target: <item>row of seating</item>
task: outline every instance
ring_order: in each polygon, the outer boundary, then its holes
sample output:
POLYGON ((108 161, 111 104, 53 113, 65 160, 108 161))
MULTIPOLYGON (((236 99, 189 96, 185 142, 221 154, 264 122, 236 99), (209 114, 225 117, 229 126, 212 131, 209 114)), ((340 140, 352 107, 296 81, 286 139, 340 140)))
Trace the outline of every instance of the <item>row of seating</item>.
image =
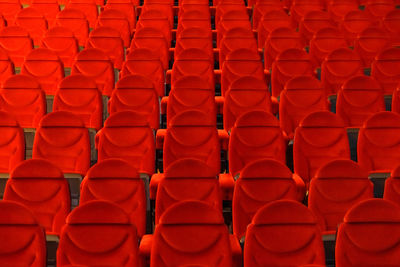
MULTIPOLYGON (((229 234, 219 210, 203 202, 190 200, 177 203, 166 210, 155 230, 151 244, 150 266, 164 266, 188 264, 202 264, 202 266, 237 266, 241 256, 240 245, 229 234)), ((57 253, 58 266, 86 266, 100 264, 124 266, 142 266, 143 259, 139 256, 138 239, 135 228, 131 223, 127 214, 118 206, 110 202, 97 200, 89 202, 77 208, 67 217, 67 221, 61 232, 60 243, 57 253)), ((313 266, 324 266, 324 252, 320 229, 312 212, 303 205, 291 200, 278 200, 265 205, 256 213, 246 232, 243 255, 245 266, 277 266, 283 262, 289 266, 307 266, 303 264, 318 264, 313 266), (285 257, 280 257, 283 252, 285 257)), ((362 201, 347 212, 338 230, 336 249, 336 263, 338 267, 371 264, 378 266, 382 263, 396 265, 400 259, 396 244, 399 238, 396 231, 400 218, 400 207, 394 203, 386 200, 375 199, 362 201)), ((12 265, 17 261, 28 266, 45 266, 45 258, 46 250, 43 229, 29 209, 13 201, 0 201, 1 218, 0 231, 7 241, 7 251, 1 259, 2 264, 12 265), (22 237, 16 241, 15 236, 22 237)))

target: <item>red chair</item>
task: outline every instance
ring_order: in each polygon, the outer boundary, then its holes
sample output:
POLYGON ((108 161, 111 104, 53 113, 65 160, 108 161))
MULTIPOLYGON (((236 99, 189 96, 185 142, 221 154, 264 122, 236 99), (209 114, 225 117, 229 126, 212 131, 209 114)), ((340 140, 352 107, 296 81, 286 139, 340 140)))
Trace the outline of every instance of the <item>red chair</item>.
MULTIPOLYGON (((207 164, 216 176, 219 174, 221 169, 220 164, 220 145, 215 122, 209 115, 197 110, 187 110, 175 116, 166 131, 163 146, 163 167, 166 171, 170 165, 179 159, 188 158, 198 159, 207 164)), ((164 174, 159 173, 154 175, 153 175, 150 181, 150 199, 155 199, 158 186, 160 181, 164 178, 164 174)))
POLYGON ((114 88, 115 78, 113 63, 109 58, 102 50, 95 48, 88 48, 81 51, 76 57, 73 64, 71 71, 72 74, 82 74, 90 78, 96 82, 97 88, 101 91, 102 95, 110 97, 114 88))
POLYGON ((261 19, 258 24, 257 32, 258 34, 257 38, 258 42, 258 47, 260 48, 264 47, 265 42, 269 34, 275 29, 285 27, 285 28, 289 28, 295 30, 294 27, 295 28, 292 22, 290 17, 287 13, 282 10, 272 10, 272 11, 265 13, 263 17, 261 19))
POLYGON ((85 46, 89 33, 89 22, 88 22, 85 14, 79 9, 69 8, 65 8, 57 14, 55 22, 55 26, 61 26, 67 28, 71 30, 78 41, 79 46, 85 46))
POLYGON ((355 10, 353 11, 349 11, 345 16, 343 20, 340 25, 341 30, 344 34, 345 37, 347 41, 350 46, 353 46, 356 39, 358 35, 359 34, 364 30, 369 27, 374 25, 373 20, 369 15, 368 13, 360 10, 355 10))
POLYGON ((23 129, 20 126, 15 118, 10 114, 4 111, 0 111, 0 137, 1 135, 0 144, 0 173, 9 173, 21 162, 25 159, 25 142, 23 129))
POLYGON ((288 266, 298 266, 302 264, 325 264, 325 256, 320 227, 318 226, 316 218, 308 208, 300 203, 293 200, 278 200, 265 205, 259 209, 253 218, 251 224, 247 227, 244 250, 244 267, 278 266, 281 264, 288 266), (284 252, 285 257, 281 257, 284 252))
POLYGON ((152 81, 145 77, 140 75, 128 75, 118 81, 110 99, 108 105, 108 111, 112 114, 116 112, 130 110, 141 114, 146 117, 149 124, 152 129, 159 129, 159 100, 158 95, 152 81))
MULTIPOLYGON (((202 111, 209 115, 210 119, 216 120, 217 114, 215 100, 215 93, 214 88, 211 87, 209 83, 200 76, 183 76, 182 78, 175 82, 167 98, 167 106, 166 111, 167 129, 170 121, 171 122, 175 116, 182 112, 186 110, 197 110, 202 111)), ((166 114, 163 111, 162 114, 166 114)))
POLYGON ((340 117, 328 111, 318 111, 310 114, 303 119, 295 133, 293 149, 294 172, 302 178, 308 187, 311 180, 315 175, 320 167, 329 162, 336 159, 350 159, 350 148, 346 130, 343 122, 340 117))
MULTIPOLYGON (((160 30, 169 45, 172 39, 172 31, 171 33, 172 26, 171 21, 168 17, 168 14, 162 12, 161 8, 166 6, 164 5, 154 5, 148 6, 144 5, 142 9, 139 19, 136 25, 136 31, 145 28, 154 28, 160 30)), ((167 9, 171 8, 169 5, 167 9)))
POLYGON ((386 14, 396 9, 396 5, 394 0, 378 0, 372 1, 370 0, 366 2, 365 9, 364 11, 368 13, 372 19, 376 21, 380 21, 382 18, 386 16, 386 14))
POLYGON ((49 49, 56 53, 63 63, 64 67, 71 68, 75 57, 79 51, 79 46, 78 41, 75 37, 73 32, 69 29, 61 26, 58 26, 51 28, 47 31, 43 37, 41 46, 49 49))
POLYGON ((225 94, 225 98, 223 110, 223 122, 224 128, 227 132, 233 127, 237 119, 243 114, 249 111, 257 110, 264 111, 270 114, 271 110, 271 101, 269 92, 267 86, 264 81, 258 79, 251 76, 243 76, 232 83, 229 89, 225 94))
POLYGON ((218 266, 225 267, 232 266, 232 254, 228 230, 224 223, 220 210, 200 201, 183 201, 172 206, 163 213, 155 230, 151 250, 150 267, 163 267, 169 264, 176 266, 210 266, 215 265, 218 261, 218 266), (177 231, 181 234, 176 235, 177 231))
POLYGON ((53 103, 53 111, 69 111, 80 117, 86 127, 95 129, 97 131, 102 128, 103 108, 102 100, 100 91, 98 89, 94 80, 81 74, 74 74, 63 79, 58 85, 58 90, 56 91, 53 103))
POLYGON ((306 14, 307 12, 317 10, 324 10, 324 1, 322 0, 316 0, 318 1, 310 0, 293 0, 290 10, 290 12, 292 19, 294 23, 299 24, 301 20, 306 14))
POLYGON ((338 23, 343 20, 346 14, 350 11, 358 10, 359 9, 359 5, 358 0, 329 0, 331 1, 327 1, 327 10, 329 13, 332 19, 337 23, 338 23))
POLYGON ((222 202, 219 184, 216 176, 212 169, 202 161, 189 158, 178 160, 171 164, 165 172, 164 179, 160 181, 157 191, 155 213, 155 224, 158 224, 162 216, 168 209, 176 203, 188 200, 198 200, 208 204, 222 213, 222 202))
POLYGON ((397 46, 400 45, 400 39, 399 35, 400 31, 400 11, 396 9, 387 13, 385 17, 382 19, 382 23, 385 30, 387 31, 392 43, 397 46))
POLYGON ((248 29, 250 32, 252 28, 250 21, 249 20, 248 14, 246 9, 244 9, 240 11, 236 10, 233 10, 226 12, 218 23, 216 19, 217 39, 217 47, 220 47, 220 42, 225 34, 231 29, 236 28, 243 28, 248 29))
POLYGON ((19 125, 24 128, 34 128, 38 127, 40 120, 46 113, 46 100, 45 95, 36 79, 25 75, 14 75, 7 79, 0 90, 0 110, 1 110, 13 115, 17 120, 19 125))
POLYGON ((139 1, 135 0, 108 0, 104 6, 104 10, 113 9, 118 10, 123 13, 124 13, 129 22, 131 32, 135 29, 136 25, 136 20, 137 16, 135 6, 139 6, 139 1))
POLYGON ((28 75, 36 79, 40 84, 42 89, 46 95, 54 95, 57 89, 57 85, 64 77, 64 70, 63 65, 60 59, 57 54, 49 49, 45 48, 38 48, 33 50, 26 55, 25 60, 22 66, 21 71, 22 74, 28 75))
POLYGON ((28 32, 33 41, 35 46, 39 45, 43 36, 47 30, 48 26, 45 17, 39 11, 32 7, 28 7, 20 10, 17 14, 15 20, 15 25, 25 28, 28 32))
POLYGON ((68 266, 76 264, 85 264, 96 265, 100 264, 113 265, 118 264, 123 267, 132 266, 138 266, 139 259, 138 252, 138 238, 135 227, 130 221, 129 217, 122 208, 111 202, 98 200, 89 202, 74 209, 67 218, 66 224, 61 233, 59 245, 57 251, 57 265, 62 266, 68 266))
POLYGON ((21 27, 17 26, 9 26, 0 30, 0 47, 5 50, 15 67, 21 67, 25 57, 33 48, 33 42, 29 35, 28 31, 21 27))
POLYGON ((115 68, 120 70, 122 68, 122 64, 125 58, 125 55, 123 41, 118 31, 112 28, 103 26, 97 28, 90 32, 89 37, 86 44, 85 48, 97 48, 103 51, 110 58, 113 63, 115 68))
POLYGON ((214 58, 212 40, 212 34, 211 30, 203 28, 195 27, 188 27, 183 30, 177 35, 175 48, 174 51, 174 57, 178 59, 180 55, 184 50, 192 48, 200 49, 207 52, 210 58, 214 58))
POLYGON ((215 86, 214 73, 214 59, 209 57, 205 51, 195 48, 190 48, 181 52, 178 57, 176 57, 172 68, 171 79, 171 86, 173 86, 177 81, 183 77, 193 75, 202 77, 202 79, 206 80, 211 86, 215 86))
POLYGON ((231 131, 229 143, 229 175, 235 180, 239 177, 241 173, 248 164, 261 159, 273 159, 284 164, 286 161, 286 143, 284 139, 277 119, 272 114, 262 111, 249 111, 239 117, 231 131))
POLYGON ((276 58, 272 65, 271 88, 271 93, 273 97, 278 98, 285 85, 287 81, 296 76, 303 75, 307 75, 311 76, 314 75, 314 67, 309 55, 303 50, 298 49, 294 48, 290 48, 281 52, 276 58))
POLYGON ((320 66, 324 60, 329 53, 334 50, 340 48, 347 48, 348 46, 346 41, 344 38, 343 33, 339 30, 330 26, 329 28, 323 28, 317 31, 310 42, 310 47, 309 49, 311 57, 320 66))
POLYGON ((290 48, 296 48, 302 50, 306 47, 304 40, 301 37, 299 33, 290 28, 285 27, 281 27, 275 29, 269 33, 264 46, 264 63, 265 69, 270 70, 272 66, 272 64, 280 53, 290 48))
POLYGON ((383 111, 375 114, 369 117, 364 123, 360 130, 358 138, 357 149, 357 159, 361 167, 370 172, 386 173, 390 173, 398 164, 400 157, 399 149, 400 145, 400 141, 398 137, 400 133, 400 115, 393 112, 387 112, 383 111))
POLYGON ((390 47, 391 43, 389 35, 381 28, 375 27, 368 27, 359 34, 355 42, 354 50, 358 53, 363 61, 365 67, 369 68, 371 65, 376 55, 382 50, 390 47))
POLYGON ((304 39, 305 43, 309 43, 309 42, 317 31, 323 28, 330 27, 334 27, 335 25, 333 21, 332 21, 329 13, 325 11, 319 10, 313 10, 306 13, 305 13, 300 22, 299 27, 299 31, 302 36, 304 39))
POLYGON ((162 62, 164 70, 167 70, 169 65, 169 48, 170 46, 162 33, 159 29, 147 27, 139 30, 135 33, 134 37, 131 42, 130 51, 139 48, 146 48, 152 51, 153 55, 157 57, 162 62))
POLYGON ((223 97, 229 89, 233 82, 242 77, 246 76, 250 76, 256 79, 263 81, 265 80, 264 75, 264 69, 259 55, 256 51, 249 49, 244 48, 240 48, 235 50, 228 54, 224 63, 221 67, 221 93, 223 97))
POLYGON ((135 168, 127 162, 121 159, 107 159, 96 164, 90 168, 81 185, 80 205, 85 205, 85 204, 95 200, 104 200, 109 201, 117 205, 125 211, 129 218, 129 222, 136 228, 138 237, 142 237, 145 233, 146 227, 146 196, 144 183, 140 178, 139 174, 135 168))
POLYGON ((157 92, 158 96, 161 97, 165 95, 165 72, 163 68, 163 64, 160 59, 159 56, 154 54, 151 49, 143 48, 135 48, 128 54, 126 60, 123 64, 122 69, 120 73, 120 78, 130 75, 140 75, 144 76, 153 81, 155 87, 157 92))
POLYGON ((335 234, 338 226, 343 222, 343 218, 347 211, 353 206, 364 200, 373 198, 373 184, 368 178, 368 174, 365 170, 361 169, 359 165, 353 161, 349 160, 334 160, 322 166, 321 167, 311 181, 309 190, 308 205, 309 209, 313 212, 317 219, 318 223, 325 234, 335 234))
POLYGON ((35 267, 46 266, 46 240, 44 230, 34 215, 27 207, 12 201, 0 201, 0 236, 3 241, 0 248, 2 255, 0 262, 1 266, 13 266, 17 263, 24 266, 35 267))
POLYGON ((363 64, 359 55, 354 51, 348 48, 339 48, 332 51, 327 55, 322 63, 321 70, 321 78, 322 84, 326 91, 326 95, 335 95, 339 90, 342 86, 345 81, 350 78, 356 75, 363 75, 364 71, 363 64))
POLYGON ((399 67, 400 63, 400 48, 389 48, 384 50, 383 50, 377 55, 372 63, 371 68, 371 76, 375 78, 379 82, 383 88, 385 95, 392 95, 397 86, 400 81, 400 71, 399 67))
POLYGON ((116 158, 126 161, 135 168, 137 172, 143 173, 151 176, 155 170, 155 146, 153 130, 149 125, 146 118, 135 112, 131 111, 122 111, 114 113, 105 121, 104 126, 96 135, 95 144, 98 151, 98 163, 109 159, 116 158))
MULTIPOLYGON (((277 10, 277 11, 281 11, 284 10, 284 6, 281 0, 259 0, 257 1, 252 1, 255 2, 253 12, 252 23, 253 29, 257 29, 260 21, 266 13, 277 10)), ((248 5, 248 6, 252 6, 252 5, 249 0, 248 5)))
POLYGON ((70 195, 68 183, 60 169, 46 160, 30 159, 19 164, 12 172, 10 178, 7 182, 4 194, 4 200, 14 201, 19 203, 30 209, 34 214, 41 226, 45 228, 47 235, 59 235, 62 227, 64 226, 66 217, 70 211, 70 195))
POLYGON ((254 51, 256 53, 258 53, 257 42, 252 31, 246 28, 236 27, 238 28, 232 28, 226 31, 226 32, 220 41, 219 46, 219 63, 221 67, 223 64, 230 52, 243 48, 254 51))
POLYGON ((310 113, 318 111, 328 111, 328 103, 325 91, 321 83, 315 78, 311 76, 297 76, 288 81, 285 85, 285 87, 280 96, 279 111, 279 116, 280 126, 286 138, 293 140, 296 129, 302 120, 310 113))
POLYGON ((96 24, 98 14, 98 10, 96 4, 94 0, 69 0, 67 4, 66 5, 66 9, 77 9, 84 13, 85 16, 89 24, 89 28, 94 28, 96 24))
POLYGON ((385 102, 382 88, 378 82, 373 78, 368 76, 361 75, 359 76, 354 76, 346 81, 342 86, 338 93, 336 109, 336 113, 342 118, 346 126, 360 128, 370 116, 378 112, 385 111, 385 102))
MULTIPOLYGON (((197 28, 201 28, 210 31, 211 29, 211 25, 210 10, 208 5, 207 3, 206 10, 203 11, 203 6, 195 5, 194 4, 195 8, 193 10, 185 11, 184 13, 180 12, 178 16, 178 20, 179 22, 177 27, 176 36, 179 37, 184 30, 189 29, 194 27, 197 28)), ((182 6, 179 10, 183 10, 182 6)))
POLYGON ((385 183, 383 199, 389 200, 398 204, 400 203, 400 199, 399 182, 399 176, 400 178, 399 171, 400 171, 398 166, 396 166, 392 171, 390 177, 386 179, 385 183))
POLYGON ((85 175, 90 166, 90 147, 89 134, 82 120, 77 116, 72 113, 65 111, 59 111, 55 112, 52 112, 43 117, 36 132, 33 147, 33 159, 46 159, 60 168, 63 173, 71 173, 85 175))
POLYGON ((48 25, 49 28, 53 26, 57 15, 60 11, 60 7, 57 0, 32 0, 30 6, 34 8, 40 12, 44 17, 47 21, 48 25))
POLYGON ((247 227, 251 222, 258 210, 268 203, 282 199, 290 199, 298 201, 302 201, 304 197, 304 182, 298 177, 294 176, 290 170, 282 162, 272 159, 260 159, 247 164, 236 181, 235 186, 232 203, 233 233, 239 238, 243 238, 246 234, 247 227))
POLYGON ((349 266, 377 266, 385 262, 386 265, 396 265, 400 260, 399 248, 395 245, 399 242, 400 238, 397 230, 400 224, 400 208, 394 203, 386 200, 378 199, 370 199, 362 202, 352 207, 346 214, 343 222, 340 226, 337 233, 336 241, 335 258, 336 266, 340 267, 349 266))
POLYGON ((10 26, 14 24, 16 14, 22 9, 22 6, 20 1, 16 0, 2 0, 0 3, 0 7, 1 13, 4 18, 10 26))
POLYGON ((129 21, 125 14, 118 10, 114 9, 105 9, 98 17, 96 27, 103 27, 103 26, 112 28, 118 31, 119 32, 124 44, 124 47, 129 47, 131 39, 131 27, 129 23, 129 21))
POLYGON ((0 85, 2 85, 6 79, 7 79, 15 74, 14 66, 10 58, 5 50, 1 49, 0 50, 0 85))

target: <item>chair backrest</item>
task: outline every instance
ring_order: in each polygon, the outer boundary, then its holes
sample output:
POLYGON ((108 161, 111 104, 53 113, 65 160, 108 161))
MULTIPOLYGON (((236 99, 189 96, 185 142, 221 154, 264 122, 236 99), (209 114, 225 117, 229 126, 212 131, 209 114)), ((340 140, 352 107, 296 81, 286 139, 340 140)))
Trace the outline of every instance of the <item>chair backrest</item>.
POLYGON ((114 113, 106 120, 103 128, 96 134, 96 145, 98 152, 98 162, 112 158, 118 158, 123 159, 133 166, 138 172, 150 175, 154 173, 155 169, 155 149, 153 129, 150 127, 146 117, 132 111, 123 111, 114 113))
POLYGON ((144 183, 141 179, 138 170, 126 161, 121 159, 111 158, 99 162, 91 167, 88 171, 81 185, 80 205, 81 205, 94 200, 106 200, 112 202, 120 207, 126 212, 129 217, 130 221, 136 228, 138 236, 144 236, 146 229, 146 196, 144 183))
POLYGON ((5 50, 13 63, 15 67, 21 67, 26 55, 33 49, 33 42, 27 30, 19 26, 9 26, 0 30, 0 47, 5 50))
POLYGON ((0 111, 0 173, 9 173, 21 162, 25 159, 25 142, 23 129, 20 126, 14 116, 4 111, 0 111))
POLYGON ((293 139, 295 131, 297 127, 303 119, 304 117, 313 112, 318 111, 328 110, 328 103, 325 91, 319 80, 311 76, 296 76, 288 81, 285 85, 284 89, 281 93, 279 107, 279 119, 281 128, 289 139, 293 139))
POLYGON ((43 117, 36 132, 33 147, 33 159, 46 159, 60 168, 63 173, 75 173, 85 175, 90 165, 90 144, 88 131, 80 117, 68 111, 55 111, 57 112, 52 112, 43 117))
POLYGON ((400 184, 400 170, 399 166, 396 166, 392 171, 390 177, 386 179, 385 183, 383 199, 389 200, 399 204, 400 202, 400 188, 399 190, 400 184))
POLYGON ((360 10, 352 10, 354 11, 349 11, 344 17, 339 26, 341 30, 344 34, 347 41, 348 41, 349 45, 353 45, 357 37, 357 35, 370 26, 372 26, 374 22, 372 18, 370 17, 368 13, 360 10))
POLYGON ((360 165, 362 167, 368 171, 387 172, 391 172, 392 169, 398 165, 400 158, 400 153, 399 149, 400 145, 400 115, 396 113, 384 111, 375 114, 368 118, 360 129, 357 146, 357 158, 360 165))
POLYGON ((222 203, 219 183, 214 171, 210 167, 200 160, 189 158, 184 158, 173 163, 165 170, 164 177, 158 186, 156 198, 155 219, 155 223, 158 224, 160 218, 169 207, 178 202, 189 200, 198 200, 209 204, 222 212, 222 203))
POLYGON ((98 200, 94 200, 81 205, 73 210, 67 218, 66 224, 61 233, 59 245, 57 251, 57 264, 60 266, 67 266, 71 264, 105 265, 132 266, 138 266, 138 238, 135 227, 130 221, 129 217, 122 208, 111 202, 98 200))
POLYGON ((220 65, 222 71, 221 74, 221 94, 224 96, 229 89, 232 83, 239 78, 245 76, 251 76, 260 80, 264 80, 264 70, 262 62, 258 52, 250 49, 244 48, 240 48, 232 51, 227 55, 223 65, 220 65))
POLYGON ((56 17, 55 24, 57 26, 62 26, 70 29, 74 34, 74 35, 78 40, 79 46, 85 46, 89 33, 89 24, 85 14, 79 9, 68 7, 58 13, 56 17))
POLYGON ((49 29, 43 36, 41 46, 49 49, 56 53, 59 57, 63 63, 64 67, 68 67, 68 68, 72 67, 73 61, 75 57, 79 51, 79 46, 78 41, 73 32, 68 28, 61 26, 56 26, 49 29))
POLYGON ((377 55, 372 63, 371 68, 371 76, 375 78, 382 85, 385 95, 392 95, 395 89, 400 81, 400 48, 389 48, 383 50, 377 55))
POLYGON ((345 81, 350 78, 356 75, 363 75, 364 73, 363 64, 359 55, 354 51, 348 48, 339 48, 332 51, 327 55, 322 63, 321 70, 321 80, 324 87, 328 95, 332 95, 336 94, 342 86, 345 81))
POLYGON ((343 120, 346 126, 360 128, 363 124, 371 115, 385 110, 383 90, 380 84, 372 77, 361 75, 354 76, 345 81, 338 93, 337 99, 336 112, 343 120))
POLYGON ((55 52, 47 48, 38 48, 31 51, 26 55, 25 60, 22 66, 21 70, 21 74, 25 74, 34 77, 40 84, 43 91, 48 95, 54 95, 57 89, 57 85, 64 77, 64 68, 62 62, 55 52))
POLYGON ((259 110, 267 112, 271 112, 271 104, 270 95, 265 81, 255 78, 251 76, 243 76, 232 83, 229 89, 225 94, 225 98, 223 114, 224 118, 223 119, 224 129, 228 131, 233 127, 237 119, 243 114, 249 111, 255 110, 259 110))
POLYGON ((2 255, 0 259, 0 264, 3 266, 15 266, 16 264, 24 266, 35 267, 41 267, 46 265, 46 243, 45 234, 43 229, 34 215, 28 208, 16 202, 4 200, 0 202, 0 236, 3 241, 0 244, 0 251, 2 255))
POLYGON ((96 83, 93 79, 82 74, 73 74, 63 79, 59 84, 53 102, 53 111, 69 111, 80 117, 84 123, 85 127, 96 129, 97 131, 102 128, 103 106, 101 94, 97 87, 96 83))
POLYGON ((302 35, 306 43, 310 43, 309 42, 317 31, 322 28, 335 26, 334 22, 332 21, 329 13, 325 11, 319 10, 309 10, 311 11, 307 11, 301 19, 299 26, 299 31, 301 35, 302 35))
POLYGON ((13 115, 17 120, 20 126, 24 128, 37 128, 41 119, 46 113, 46 100, 45 95, 36 79, 30 76, 21 74, 12 76, 5 81, 0 91, 0 109, 13 115))
POLYGON ((335 159, 350 159, 350 152, 349 143, 346 130, 343 122, 340 117, 328 111, 318 111, 310 114, 303 119, 295 133, 293 149, 294 171, 297 174, 305 181, 307 187, 319 168, 328 162, 335 159))
POLYGON ((280 162, 285 163, 286 161, 286 141, 285 141, 278 121, 275 116, 264 111, 258 111, 256 110, 247 112, 239 117, 231 131, 229 143, 229 171, 232 176, 238 177, 241 172, 246 165, 253 161, 265 158, 275 159, 280 162))
POLYGON ((114 88, 115 78, 114 69, 113 64, 109 57, 101 50, 96 48, 88 48, 81 51, 76 57, 73 65, 71 71, 72 74, 77 74, 79 73, 91 78, 95 81, 98 88, 101 91, 102 95, 110 96, 114 88))
POLYGON ((206 203, 199 201, 188 201, 178 202, 165 211, 155 229, 151 251, 150 264, 151 267, 162 267, 171 265, 176 266, 200 266, 204 265, 224 267, 232 266, 232 254, 230 246, 228 230, 224 223, 222 215, 220 211, 206 203))
POLYGON ((194 110, 187 110, 175 116, 170 123, 164 140, 163 155, 163 159, 164 169, 168 169, 169 165, 179 159, 186 158, 193 158, 198 159, 209 165, 216 175, 220 172, 220 146, 215 121, 202 111, 194 110))
POLYGON ((295 28, 292 21, 290 16, 283 10, 272 10, 270 11, 265 13, 262 17, 258 24, 258 37, 257 35, 258 42, 258 46, 259 48, 263 47, 268 36, 273 30, 282 27, 294 28, 295 28))
POLYGON ((35 45, 40 45, 41 40, 48 27, 46 19, 40 11, 33 7, 22 8, 16 15, 15 20, 15 25, 20 26, 24 28, 28 31, 31 38, 32 38, 35 45))
POLYGON ((247 228, 244 251, 244 267, 278 266, 280 265, 293 266, 312 263, 321 264, 325 264, 325 258, 321 232, 314 215, 307 207, 298 202, 291 200, 278 200, 261 207, 254 216, 251 223, 247 228), (285 253, 285 257, 281 256, 285 253))
POLYGON ((66 217, 70 211, 70 194, 68 182, 59 168, 46 160, 38 159, 30 159, 19 164, 12 172, 6 185, 3 199, 17 202, 27 207, 33 212, 41 226, 45 228, 47 234, 59 235, 62 227, 64 226, 66 217))
POLYGON ((194 109, 199 110, 204 112, 216 120, 216 114, 215 95, 214 88, 204 79, 200 76, 184 76, 175 82, 170 92, 168 97, 167 114, 167 124, 178 114, 186 110, 194 109))
POLYGON ((5 50, 4 49, 0 49, 0 85, 2 85, 6 79, 7 79, 15 74, 15 71, 14 66, 9 56, 5 50))
POLYGON ((373 184, 368 178, 368 172, 360 168, 358 164, 350 160, 334 160, 322 166, 317 172, 311 181, 309 191, 308 206, 316 217, 321 228, 325 231, 336 231, 339 224, 342 223, 344 215, 351 207, 359 202, 373 197, 373 184))
POLYGON ((112 94, 108 104, 109 108, 108 110, 110 114, 121 111, 126 111, 128 110, 137 112, 147 117, 148 122, 153 129, 159 129, 159 98, 153 83, 149 78, 141 75, 128 75, 118 81, 112 94))
POLYGON ((274 159, 260 159, 247 164, 236 181, 235 186, 232 203, 233 233, 239 238, 245 236, 247 227, 251 222, 253 217, 260 208, 266 204, 276 200, 285 199, 290 199, 300 201, 304 198, 304 191, 301 191, 291 171, 281 162, 274 159))
POLYGON ((129 47, 131 38, 130 39, 131 33, 131 27, 128 19, 124 13, 116 9, 106 9, 102 11, 98 17, 96 27, 100 27, 104 26, 112 28, 118 30, 123 41, 124 47, 129 47))
POLYGON ((393 202, 381 199, 370 199, 359 203, 351 208, 346 214, 344 218, 344 222, 339 227, 336 239, 335 258, 336 266, 340 267, 347 266, 377 266, 383 263, 388 266, 396 266, 400 261, 400 256, 399 249, 397 245, 400 239, 399 234, 397 230, 400 224, 400 207, 393 202))

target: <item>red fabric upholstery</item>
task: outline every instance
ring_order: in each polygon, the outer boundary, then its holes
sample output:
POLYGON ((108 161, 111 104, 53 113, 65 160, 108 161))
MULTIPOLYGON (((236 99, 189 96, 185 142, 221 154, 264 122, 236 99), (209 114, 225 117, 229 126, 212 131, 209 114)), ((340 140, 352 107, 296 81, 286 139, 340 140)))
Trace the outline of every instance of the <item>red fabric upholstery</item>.
POLYGON ((354 76, 346 81, 338 92, 336 113, 342 118, 346 126, 360 128, 367 119, 373 114, 385 110, 385 106, 383 92, 382 88, 378 82, 373 78, 368 76, 360 75, 358 76, 354 76))
POLYGON ((84 175, 89 168, 90 162, 90 143, 88 130, 85 128, 84 123, 78 116, 66 111, 57 111, 48 114, 43 117, 36 132, 33 148, 33 158, 38 159, 46 159, 61 169, 65 173, 76 173, 84 175))
POLYGON ((292 200, 278 200, 261 207, 253 218, 252 222, 247 228, 244 252, 244 267, 271 266, 277 266, 281 265, 292 266, 297 266, 303 264, 325 264, 324 248, 321 235, 321 231, 312 212, 300 203, 292 200), (283 253, 286 257, 281 257, 283 253))
POLYGON ((19 164, 11 173, 10 178, 7 182, 4 194, 4 200, 9 200, 17 202, 24 205, 32 211, 40 224, 45 228, 47 234, 54 234, 59 235, 61 229, 65 223, 65 219, 70 211, 70 195, 68 183, 60 169, 48 161, 39 159, 30 159, 19 164))
POLYGON ((140 114, 130 111, 120 111, 112 114, 106 121, 103 128, 96 134, 96 146, 98 150, 98 162, 112 158, 120 158, 130 163, 138 172, 150 175, 154 173, 155 167, 155 147, 153 130, 150 127, 145 117, 140 114))
POLYGON ((103 95, 110 96, 114 88, 115 78, 114 70, 112 61, 109 58, 102 50, 95 48, 88 48, 83 50, 76 56, 71 72, 73 74, 77 74, 79 73, 91 78, 95 81, 98 88, 103 95))
POLYGON ((21 67, 25 57, 33 48, 33 42, 29 35, 28 31, 22 27, 16 26, 9 26, 0 30, 0 47, 5 50, 15 66, 17 67, 21 67))
POLYGON ((261 159, 247 164, 241 173, 238 180, 236 181, 232 204, 233 230, 234 234, 239 238, 245 236, 247 227, 251 222, 253 217, 260 208, 266 204, 279 199, 290 199, 300 201, 304 198, 304 184, 299 177, 295 178, 289 169, 283 163, 273 159, 261 159))
POLYGON ((28 32, 34 43, 37 47, 40 43, 42 38, 48 27, 47 22, 45 18, 41 12, 33 7, 29 7, 20 10, 16 15, 15 20, 15 25, 25 28, 28 32))
POLYGON ((55 26, 62 26, 70 29, 74 34, 74 35, 78 40, 79 46, 84 46, 88 37, 89 33, 89 23, 87 19, 85 14, 78 8, 76 9, 71 7, 67 7, 58 13, 56 17, 55 26))
POLYGON ((130 219, 130 223, 135 225, 139 237, 144 236, 146 229, 146 197, 144 183, 140 178, 138 171, 131 165, 128 162, 121 159, 106 159, 92 166, 89 170, 81 185, 81 190, 80 205, 81 205, 93 200, 106 200, 115 203, 126 212, 130 219))
POLYGON ((336 115, 327 111, 321 111, 312 113, 305 117, 297 129, 295 133, 293 149, 294 171, 297 174, 305 181, 307 187, 319 168, 328 162, 335 159, 350 159, 350 151, 347 133, 342 120, 336 115))
POLYGON ((400 81, 400 67, 399 69, 400 61, 400 48, 390 48, 383 50, 377 55, 372 63, 371 70, 371 76, 375 78, 382 85, 385 95, 392 95, 395 89, 400 81))
POLYGON ((3 84, 6 79, 15 74, 14 66, 10 58, 7 53, 4 49, 0 49, 0 84, 3 84))
POLYGON ((360 168, 358 164, 350 160, 334 160, 322 166, 317 172, 311 181, 310 186, 308 202, 308 206, 316 217, 321 228, 325 231, 336 231, 337 227, 341 223, 346 212, 354 205, 366 199, 373 198, 373 184, 368 178, 368 172, 360 168))
POLYGON ((396 113, 383 111, 375 114, 370 117, 365 122, 359 133, 357 148, 357 156, 360 166, 370 172, 372 171, 379 172, 390 172, 398 165, 400 158, 400 153, 399 149, 400 143, 400 115, 396 113))
POLYGON ((384 193, 383 197, 384 199, 392 201, 398 204, 400 204, 400 170, 399 166, 396 166, 392 171, 390 177, 386 179, 385 184, 384 193))
POLYGON ((124 45, 124 47, 129 47, 131 39, 131 27, 128 19, 124 13, 118 10, 114 9, 105 9, 98 17, 96 27, 100 27, 104 26, 112 28, 118 30, 123 41, 124 45))
POLYGON ((290 16, 283 10, 272 10, 270 11, 265 13, 261 19, 258 24, 258 28, 257 32, 258 32, 257 38, 258 42, 258 46, 259 48, 263 47, 268 36, 272 31, 278 28, 282 27, 286 27, 290 28, 294 30, 295 28, 291 20, 290 16))
POLYGON ((0 249, 2 256, 0 259, 0 265, 5 266, 18 266, 41 267, 46 266, 46 242, 43 228, 40 226, 33 213, 29 209, 22 205, 12 201, 0 201, 0 236, 3 241, 0 244, 0 249))
POLYGON ((145 76, 139 75, 128 75, 119 80, 116 85, 108 104, 108 110, 110 114, 117 112, 130 110, 141 114, 146 117, 149 124, 153 129, 159 129, 159 104, 158 95, 151 80, 145 76))
POLYGON ((398 230, 400 222, 400 208, 392 202, 380 199, 366 200, 352 207, 346 214, 344 218, 344 223, 340 225, 336 240, 336 266, 340 267, 347 266, 378 266, 382 264, 389 266, 396 266, 400 261, 400 256, 399 249, 397 245, 400 238, 398 230))
POLYGON ((71 264, 109 265, 128 266, 138 266, 138 239, 135 227, 130 222, 129 216, 117 205, 107 201, 96 200, 81 205, 73 210, 67 218, 67 224, 62 230, 60 241, 57 252, 57 266, 67 266, 71 264))

